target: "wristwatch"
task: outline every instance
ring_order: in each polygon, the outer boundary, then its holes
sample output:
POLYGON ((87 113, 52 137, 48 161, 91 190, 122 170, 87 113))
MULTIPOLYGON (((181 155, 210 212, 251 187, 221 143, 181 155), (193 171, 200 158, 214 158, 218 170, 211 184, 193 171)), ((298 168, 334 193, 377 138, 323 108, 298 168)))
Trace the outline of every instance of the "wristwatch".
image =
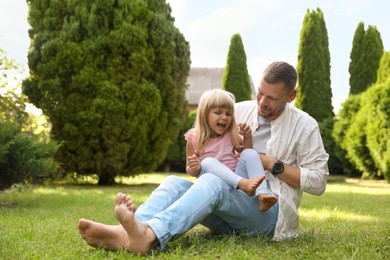
POLYGON ((284 165, 282 161, 279 160, 275 162, 272 169, 272 174, 275 176, 283 172, 284 170, 284 165))

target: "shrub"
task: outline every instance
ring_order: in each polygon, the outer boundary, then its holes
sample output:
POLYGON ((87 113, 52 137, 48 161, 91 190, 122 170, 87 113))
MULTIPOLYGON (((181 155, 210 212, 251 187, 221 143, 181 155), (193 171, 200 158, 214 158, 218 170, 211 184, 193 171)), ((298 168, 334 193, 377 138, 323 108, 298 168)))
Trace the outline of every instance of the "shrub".
POLYGON ((58 144, 54 142, 46 142, 39 138, 40 136, 24 132, 21 131, 21 127, 16 124, 9 121, 0 121, 0 189, 4 189, 9 187, 15 183, 27 180, 35 181, 43 176, 46 177, 53 177, 57 171, 58 165, 52 158, 52 157, 58 148, 58 144))

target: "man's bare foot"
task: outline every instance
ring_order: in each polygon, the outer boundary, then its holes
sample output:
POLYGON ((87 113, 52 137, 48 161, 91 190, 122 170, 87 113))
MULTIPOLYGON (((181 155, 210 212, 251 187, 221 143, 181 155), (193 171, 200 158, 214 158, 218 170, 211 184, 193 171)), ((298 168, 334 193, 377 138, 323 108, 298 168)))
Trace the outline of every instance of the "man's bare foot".
POLYGON ((127 245, 125 249, 133 253, 141 254, 145 254, 147 253, 158 244, 158 241, 155 234, 151 228, 147 224, 139 222, 134 216, 135 211, 136 207, 132 200, 130 196, 120 193, 118 193, 116 197, 115 214, 116 217, 126 231, 129 243, 127 245))
POLYGON ((243 191, 249 196, 253 196, 255 193, 257 188, 262 182, 265 178, 265 176, 260 176, 259 178, 251 179, 242 178, 239 183, 238 182, 237 188, 243 191))
POLYGON ((113 250, 124 249, 128 247, 129 242, 127 234, 123 227, 119 225, 114 226, 112 225, 107 225, 84 219, 80 219, 78 223, 78 229, 81 236, 87 243, 89 245, 96 248, 102 248, 108 250, 113 250))
POLYGON ((274 195, 266 194, 262 193, 257 196, 259 203, 259 208, 261 212, 265 212, 270 208, 278 201, 278 197, 277 197, 274 195))

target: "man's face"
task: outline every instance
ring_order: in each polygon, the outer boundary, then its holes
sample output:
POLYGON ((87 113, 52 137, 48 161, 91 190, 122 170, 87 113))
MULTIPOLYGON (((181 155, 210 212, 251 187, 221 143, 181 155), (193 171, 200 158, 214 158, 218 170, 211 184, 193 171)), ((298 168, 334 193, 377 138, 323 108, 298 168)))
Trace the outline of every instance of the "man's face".
POLYGON ((287 90, 287 89, 282 82, 271 84, 262 79, 257 93, 258 113, 259 115, 268 120, 275 120, 283 111, 286 105, 294 100, 296 94, 295 90, 291 91, 287 90))

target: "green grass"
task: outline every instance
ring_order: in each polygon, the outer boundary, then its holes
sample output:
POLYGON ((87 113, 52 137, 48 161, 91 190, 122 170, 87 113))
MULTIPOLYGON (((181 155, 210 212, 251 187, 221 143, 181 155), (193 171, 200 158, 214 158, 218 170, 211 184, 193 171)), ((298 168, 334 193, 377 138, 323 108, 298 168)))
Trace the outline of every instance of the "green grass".
MULTIPOLYGON (((325 195, 318 197, 305 194, 300 209, 300 234, 299 238, 276 243, 267 238, 258 237, 230 236, 215 237, 210 235, 206 229, 199 225, 176 241, 171 242, 163 252, 154 251, 146 258, 179 259, 388 259, 390 252, 390 185, 382 181, 364 181, 331 177, 325 195)), ((137 204, 142 203, 165 175, 161 174, 154 174, 147 177, 143 176, 129 179, 120 179, 124 184, 106 187, 66 182, 33 187, 21 186, 0 193, 0 259, 117 259, 140 258, 123 251, 109 252, 88 247, 78 234, 76 225, 79 218, 83 217, 110 224, 118 223, 113 214, 113 203, 116 192, 130 193, 137 204)))

